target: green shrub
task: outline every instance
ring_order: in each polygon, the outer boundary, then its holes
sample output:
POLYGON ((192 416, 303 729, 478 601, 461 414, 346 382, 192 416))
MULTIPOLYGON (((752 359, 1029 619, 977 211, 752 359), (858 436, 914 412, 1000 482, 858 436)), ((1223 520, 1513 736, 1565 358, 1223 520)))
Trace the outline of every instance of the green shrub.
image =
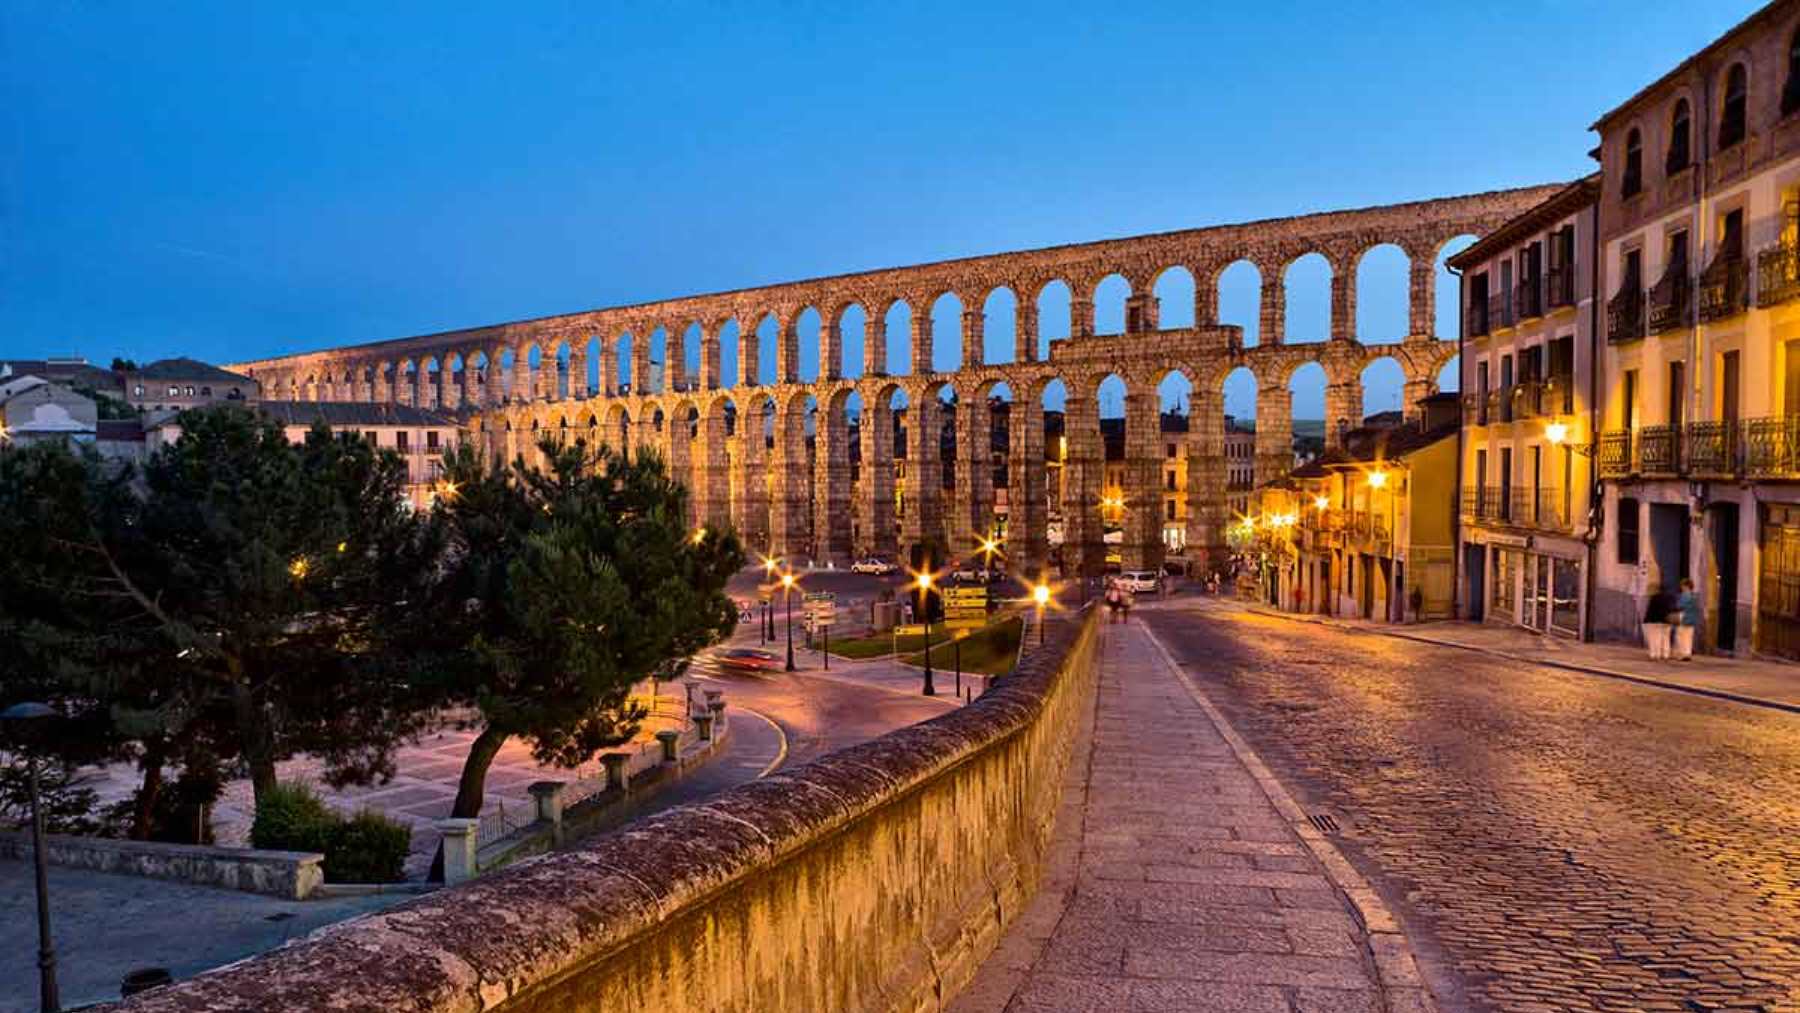
POLYGON ((251 846, 258 849, 315 852, 326 852, 340 821, 311 788, 303 782, 281 783, 258 802, 250 835, 251 846))
POLYGON ((378 883, 399 881, 404 878, 403 866, 410 849, 411 827, 366 809, 349 819, 339 822, 326 849, 323 869, 326 882, 343 883, 378 883))

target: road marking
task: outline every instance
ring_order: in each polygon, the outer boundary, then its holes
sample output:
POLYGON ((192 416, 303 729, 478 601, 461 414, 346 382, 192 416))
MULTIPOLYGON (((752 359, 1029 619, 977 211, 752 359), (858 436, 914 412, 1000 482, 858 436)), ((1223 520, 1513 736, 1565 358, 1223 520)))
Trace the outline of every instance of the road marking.
POLYGON ((748 707, 737 705, 734 710, 752 715, 768 723, 776 732, 779 742, 779 748, 776 757, 756 775, 755 779, 761 779, 774 771, 784 763, 788 754, 788 738, 780 725, 767 715, 748 707))

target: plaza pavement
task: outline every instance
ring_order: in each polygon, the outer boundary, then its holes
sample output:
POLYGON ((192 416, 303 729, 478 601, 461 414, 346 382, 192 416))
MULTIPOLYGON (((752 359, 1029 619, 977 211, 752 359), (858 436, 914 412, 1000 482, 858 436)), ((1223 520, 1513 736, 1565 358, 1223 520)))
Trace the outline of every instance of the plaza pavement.
POLYGON ((1406 941, 1385 905, 1319 832, 1187 675, 1178 669, 1140 621, 1105 627, 1095 718, 1071 760, 1044 880, 1034 898, 950 1009, 956 1013, 1026 1013, 1030 1011, 1407 1011, 1433 1008, 1406 941))

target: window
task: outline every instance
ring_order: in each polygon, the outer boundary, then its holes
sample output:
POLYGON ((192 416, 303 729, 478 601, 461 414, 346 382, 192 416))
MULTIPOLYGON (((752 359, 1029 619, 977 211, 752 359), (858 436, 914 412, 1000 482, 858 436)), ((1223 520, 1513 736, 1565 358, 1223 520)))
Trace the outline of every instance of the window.
POLYGON ((1668 274, 1676 277, 1685 276, 1688 272, 1688 234, 1686 229, 1673 231, 1668 238, 1668 274))
POLYGON ((1728 213, 1724 216, 1722 224, 1719 256, 1723 259, 1735 261, 1744 257, 1743 219, 1745 214, 1741 208, 1728 213))
POLYGON ((429 450, 436 450, 439 448, 439 433, 434 430, 426 432, 426 445, 429 450))
POLYGON ((1625 143, 1625 156, 1621 184, 1621 195, 1627 198, 1642 191, 1642 146, 1640 130, 1633 128, 1628 132, 1625 143))
POLYGON ((194 396, 195 392, 194 386, 190 385, 185 388, 185 395, 189 397, 194 396))
POLYGON ((1511 521, 1512 461, 1513 450, 1509 447, 1502 447, 1500 451, 1499 466, 1499 501, 1497 505, 1500 517, 1511 521))
POLYGON ((1624 371, 1622 402, 1623 411, 1622 420, 1624 430, 1629 431, 1635 428, 1637 419, 1638 370, 1624 371))
POLYGON ((134 396, 143 396, 145 392, 145 389, 142 384, 134 385, 134 396))
POLYGON ((1173 443, 1168 443, 1166 446, 1166 457, 1173 460, 1177 455, 1177 446, 1173 443))
POLYGON ((177 397, 180 393, 179 387, 175 386, 169 386, 167 389, 167 396, 172 397, 177 397))
POLYGON ((1786 116, 1800 108, 1800 28, 1790 40, 1787 76, 1785 82, 1780 107, 1781 115, 1786 116))
POLYGON ((1679 427, 1684 421, 1685 387, 1685 363, 1679 359, 1667 363, 1667 377, 1668 381, 1666 421, 1670 426, 1679 427))
POLYGON ((206 397, 212 397, 212 392, 210 386, 202 386, 200 389, 201 396, 206 397))
POLYGON ((1173 499, 1165 501, 1166 513, 1166 519, 1170 521, 1176 520, 1177 505, 1173 499))
POLYGON ((1747 127, 1747 73, 1743 63, 1734 64, 1727 73, 1719 132, 1719 149, 1728 149, 1744 140, 1747 127))
MULTIPOLYGON (((1176 473, 1172 470, 1165 472, 1165 489, 1173 492, 1176 488, 1176 473)), ((435 433, 432 434, 434 445, 435 443, 435 433)))
POLYGON ((1477 410, 1478 424, 1483 425, 1488 424, 1488 402, 1490 389, 1489 362, 1482 361, 1477 364, 1477 389, 1478 393, 1477 410))
POLYGON ((404 430, 395 432, 395 446, 397 449, 404 450, 408 449, 408 440, 409 434, 404 430))
POLYGON ((1616 527, 1618 535, 1616 550, 1617 562, 1624 564, 1636 564, 1639 560, 1640 532, 1640 511, 1638 499, 1622 496, 1618 501, 1616 527))
POLYGON ((1665 168, 1667 174, 1673 175, 1687 168, 1691 162, 1690 138, 1691 128, 1691 113, 1688 101, 1684 97, 1676 102, 1672 116, 1665 168))

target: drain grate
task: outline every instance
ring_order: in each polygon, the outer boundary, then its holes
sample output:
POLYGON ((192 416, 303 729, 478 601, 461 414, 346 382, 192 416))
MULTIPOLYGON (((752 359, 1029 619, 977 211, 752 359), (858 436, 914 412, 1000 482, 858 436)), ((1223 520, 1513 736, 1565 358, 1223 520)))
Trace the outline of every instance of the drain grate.
POLYGON ((1340 827, 1335 818, 1328 814, 1310 814, 1307 819, 1319 831, 1326 834, 1335 834, 1339 832, 1340 827))

